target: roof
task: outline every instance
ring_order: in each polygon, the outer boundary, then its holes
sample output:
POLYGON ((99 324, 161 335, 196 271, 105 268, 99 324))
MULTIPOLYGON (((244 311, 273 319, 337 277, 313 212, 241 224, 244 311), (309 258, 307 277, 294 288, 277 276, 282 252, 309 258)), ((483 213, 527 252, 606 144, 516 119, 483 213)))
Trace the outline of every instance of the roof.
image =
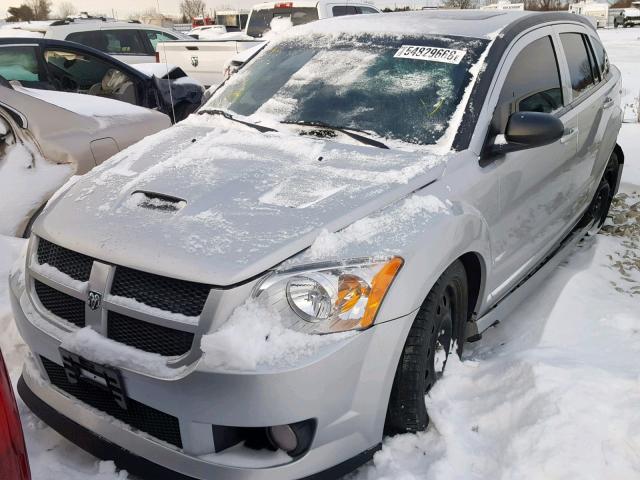
POLYGON ((564 12, 543 12, 487 10, 425 10, 407 12, 385 13, 384 23, 380 21, 379 15, 366 15, 344 16, 313 22, 292 30, 290 34, 311 33, 329 34, 345 32, 352 33, 370 33, 404 35, 415 35, 432 34, 462 36, 477 38, 491 38, 508 28, 524 29, 536 24, 551 22, 579 22, 591 28, 591 23, 577 15, 564 12))

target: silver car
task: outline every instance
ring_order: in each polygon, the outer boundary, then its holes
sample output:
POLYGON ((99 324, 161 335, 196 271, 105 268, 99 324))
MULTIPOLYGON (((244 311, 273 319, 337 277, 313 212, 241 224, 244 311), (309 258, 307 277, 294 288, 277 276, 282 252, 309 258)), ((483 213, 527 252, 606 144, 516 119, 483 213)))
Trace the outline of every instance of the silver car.
POLYGON ((564 13, 442 11, 393 14, 333 19, 293 29, 282 35, 218 90, 197 115, 126 150, 60 194, 35 224, 24 265, 11 274, 11 298, 17 324, 31 350, 18 389, 26 404, 46 422, 86 450, 147 478, 246 479, 330 478, 342 475, 371 458, 385 435, 424 430, 429 422, 424 397, 441 375, 449 354, 461 354, 465 342, 480 340, 484 330, 500 321, 584 236, 599 231, 619 182, 624 158, 616 139, 621 123, 619 70, 610 65, 597 33, 585 18, 564 13))

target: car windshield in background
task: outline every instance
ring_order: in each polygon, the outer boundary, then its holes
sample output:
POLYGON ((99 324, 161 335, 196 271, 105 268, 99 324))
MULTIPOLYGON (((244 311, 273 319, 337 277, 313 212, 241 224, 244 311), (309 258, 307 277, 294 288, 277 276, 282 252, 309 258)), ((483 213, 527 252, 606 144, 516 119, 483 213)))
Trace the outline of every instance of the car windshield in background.
POLYGON ((247 28, 247 35, 254 37, 261 37, 271 29, 273 19, 290 19, 292 25, 295 26, 305 24, 318 19, 318 11, 316 7, 309 7, 293 8, 288 7, 284 8, 278 8, 254 10, 251 14, 247 28))
POLYGON ((314 123, 370 132, 380 137, 424 145, 435 144, 443 134, 471 79, 470 66, 477 62, 487 44, 487 40, 437 36, 404 38, 366 35, 352 36, 292 38, 276 43, 234 77, 212 97, 204 109, 225 109, 240 115, 260 117, 287 123, 314 123))

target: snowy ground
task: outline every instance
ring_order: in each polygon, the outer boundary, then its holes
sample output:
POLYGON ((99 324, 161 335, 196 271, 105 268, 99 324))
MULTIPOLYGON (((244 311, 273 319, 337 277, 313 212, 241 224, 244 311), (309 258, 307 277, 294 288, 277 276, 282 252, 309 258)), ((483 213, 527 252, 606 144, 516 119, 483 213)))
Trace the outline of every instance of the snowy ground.
MULTIPOLYGON (((487 332, 482 341, 467 347, 464 361, 450 360, 444 379, 436 385, 427 400, 433 423, 425 433, 388 438, 372 462, 351 476, 358 480, 390 479, 405 480, 421 478, 440 479, 640 479, 640 308, 640 163, 636 153, 640 148, 640 124, 624 124, 620 141, 627 154, 623 190, 626 195, 617 200, 611 222, 602 235, 584 243, 518 311, 498 327, 487 332)), ((126 472, 117 472, 111 462, 99 462, 57 435, 20 404, 34 480, 125 479, 126 472)), ((620 67, 624 76, 624 99, 627 120, 637 118, 636 102, 640 88, 640 29, 620 29, 601 32, 612 62, 620 67)), ((14 382, 19 375, 24 349, 12 321, 5 282, 0 280, 0 344, 14 382)), ((5 278, 24 241, 0 236, 0 278, 5 278)))

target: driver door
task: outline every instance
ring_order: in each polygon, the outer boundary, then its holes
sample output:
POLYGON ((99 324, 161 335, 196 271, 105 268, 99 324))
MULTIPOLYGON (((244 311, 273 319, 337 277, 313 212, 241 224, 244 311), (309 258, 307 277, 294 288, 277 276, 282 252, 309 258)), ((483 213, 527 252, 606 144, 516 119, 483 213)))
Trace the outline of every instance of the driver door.
POLYGON ((574 110, 566 108, 571 98, 562 80, 565 75, 558 54, 558 41, 553 29, 548 28, 529 34, 517 42, 510 52, 500 74, 502 82, 498 81, 496 90, 497 102, 491 128, 498 142, 504 133, 510 114, 521 111, 533 111, 555 114, 565 125, 565 134, 560 140, 544 146, 509 153, 499 158, 492 159, 499 173, 499 216, 492 230, 492 243, 494 247, 493 284, 488 286, 490 293, 489 301, 497 301, 506 294, 549 253, 550 248, 564 235, 571 224, 572 203, 579 188, 574 182, 577 152, 578 120, 574 110))

